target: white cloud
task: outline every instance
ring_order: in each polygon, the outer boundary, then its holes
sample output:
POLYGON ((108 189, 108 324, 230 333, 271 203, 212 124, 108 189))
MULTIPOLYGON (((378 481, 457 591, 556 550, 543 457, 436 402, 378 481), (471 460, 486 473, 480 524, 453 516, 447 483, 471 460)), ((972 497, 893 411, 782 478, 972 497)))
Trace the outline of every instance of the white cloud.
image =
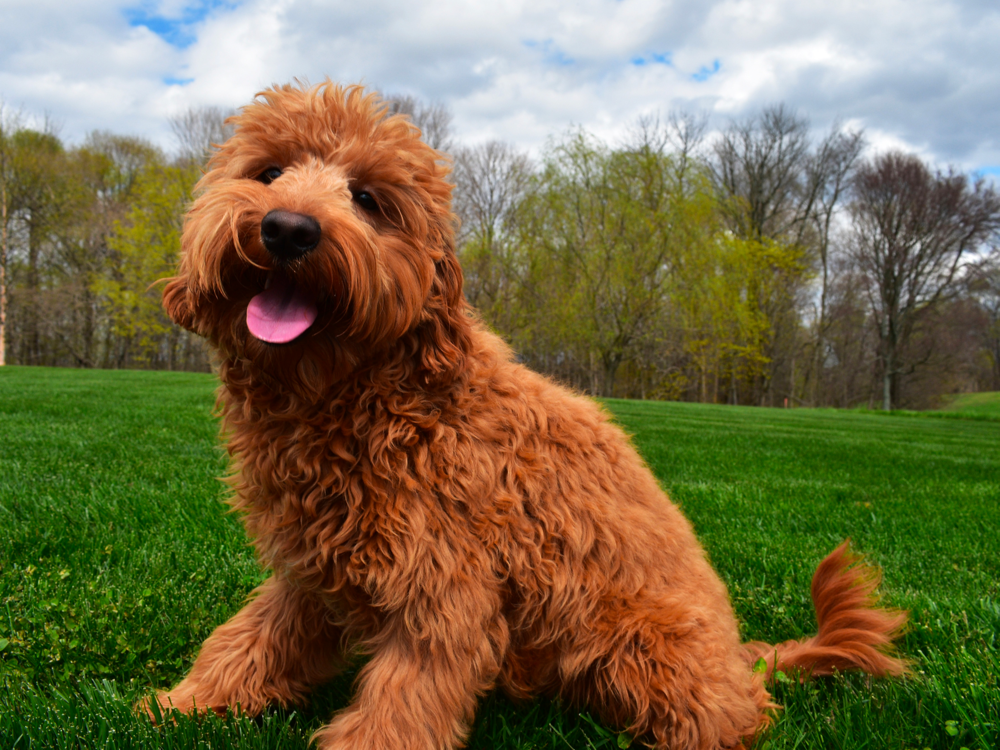
POLYGON ((540 0, 511 0, 477 4, 455 0, 421 3, 308 0, 247 0, 241 3, 170 0, 110 4, 107 0, 6 0, 0 38, 0 93, 7 102, 64 122, 63 135, 78 142, 92 127, 144 134, 170 147, 166 116, 192 105, 238 106, 267 84, 295 79, 357 81, 446 103, 452 108, 459 137, 471 141, 497 137, 537 150, 550 137, 578 123, 609 139, 621 135, 640 113, 677 107, 710 111, 717 126, 772 102, 785 101, 824 131, 838 118, 863 124, 875 145, 902 145, 936 160, 974 169, 1000 165, 1000 51, 1000 10, 994 2, 949 2, 945 0, 855 0, 821 5, 793 0, 673 0, 586 0, 572 4, 540 0), (157 23, 205 17, 181 28, 190 45, 130 23, 138 9, 157 23))

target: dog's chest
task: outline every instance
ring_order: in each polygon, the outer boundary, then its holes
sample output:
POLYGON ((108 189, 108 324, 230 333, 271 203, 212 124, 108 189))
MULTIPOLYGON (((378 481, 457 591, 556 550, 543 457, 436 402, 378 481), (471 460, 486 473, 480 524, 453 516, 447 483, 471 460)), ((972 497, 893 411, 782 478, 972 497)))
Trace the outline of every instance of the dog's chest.
MULTIPOLYGON (((258 441, 241 459, 241 475, 234 504, 245 512, 245 524, 264 564, 280 568, 309 587, 339 593, 358 603, 366 599, 378 602, 384 589, 403 584, 399 579, 427 556, 433 556, 433 548, 468 546, 469 540, 459 538, 470 529, 465 506, 444 501, 435 482, 434 460, 414 442, 375 452, 358 440, 342 433, 318 430, 306 431, 300 427, 292 432, 279 433, 258 441)), ((384 447, 391 441, 380 435, 376 440, 384 447)), ((397 426, 394 434, 407 434, 397 426)))

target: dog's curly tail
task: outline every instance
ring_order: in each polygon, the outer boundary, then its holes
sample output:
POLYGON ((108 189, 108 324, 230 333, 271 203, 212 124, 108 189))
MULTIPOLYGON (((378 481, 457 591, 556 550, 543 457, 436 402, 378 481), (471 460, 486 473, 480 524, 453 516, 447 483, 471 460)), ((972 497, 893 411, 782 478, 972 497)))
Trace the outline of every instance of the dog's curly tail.
POLYGON ((906 611, 878 608, 874 592, 881 579, 880 570, 861 562, 861 557, 851 552, 848 539, 822 561, 814 574, 811 591, 818 622, 818 634, 810 638, 773 645, 755 641, 744 644, 744 657, 759 673, 765 665, 764 678, 769 679, 776 669, 802 679, 851 670, 860 670, 875 676, 899 676, 909 671, 906 661, 892 655, 894 639, 900 635, 908 619, 906 611))

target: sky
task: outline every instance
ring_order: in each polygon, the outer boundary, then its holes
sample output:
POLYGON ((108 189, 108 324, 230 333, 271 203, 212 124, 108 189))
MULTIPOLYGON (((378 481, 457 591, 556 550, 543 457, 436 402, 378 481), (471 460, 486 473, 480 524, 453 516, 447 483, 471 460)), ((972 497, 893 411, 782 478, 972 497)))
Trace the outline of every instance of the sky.
POLYGON ((266 86, 298 79, 314 83, 329 78, 445 104, 453 112, 456 139, 469 145, 499 138, 537 155, 550 139, 580 125, 611 143, 622 139, 640 116, 682 111, 705 115, 715 130, 780 102, 807 119, 818 137, 836 124, 864 129, 873 152, 903 147, 938 165, 1000 176, 1000 2, 996 0, 815 0, 518 0, 405 2, 397 0, 0 0, 0 100, 30 118, 48 118, 68 143, 80 143, 92 129, 143 136, 169 151, 176 149, 167 118, 194 106, 240 107, 266 86))

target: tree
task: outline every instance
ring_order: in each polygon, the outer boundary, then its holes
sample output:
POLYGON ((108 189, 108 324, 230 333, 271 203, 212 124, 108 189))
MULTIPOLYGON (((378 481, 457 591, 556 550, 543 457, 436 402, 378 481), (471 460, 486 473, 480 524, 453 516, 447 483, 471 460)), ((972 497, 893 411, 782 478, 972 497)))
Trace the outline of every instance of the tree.
POLYGON ((816 195, 806 179, 809 150, 808 123, 781 105, 765 108, 759 115, 730 124, 714 145, 713 174, 731 230, 739 237, 756 240, 768 238, 800 243, 816 195))
POLYGON ((614 150, 581 131, 552 147, 526 198, 521 216, 521 236, 532 260, 531 289, 534 329, 526 332, 536 353, 543 350, 560 362, 572 361, 589 373, 588 388, 594 393, 615 394, 616 377, 623 363, 638 363, 642 351, 660 335, 669 297, 669 284, 679 256, 702 238, 706 215, 715 209, 708 191, 681 190, 676 178, 679 173, 674 157, 652 142, 614 150))
POLYGON ((992 253, 976 265, 968 277, 968 288, 971 296, 978 304, 984 314, 985 322, 981 332, 982 344, 988 358, 990 367, 990 375, 989 390, 1000 391, 1000 249, 994 248, 992 253))
POLYGON ((682 331, 681 348, 690 359, 697 400, 704 403, 724 401, 739 403, 740 384, 754 381, 768 363, 765 348, 770 323, 758 302, 774 263, 785 265, 786 259, 773 256, 787 252, 785 247, 769 241, 765 244, 738 238, 727 232, 715 232, 679 259, 671 289, 671 305, 682 331))
POLYGON ((819 257, 820 275, 819 305, 815 323, 815 340, 813 346, 812 396, 811 400, 814 405, 821 403, 823 362, 827 354, 828 307, 830 287, 830 261, 832 234, 835 218, 850 184, 850 179, 865 144, 863 133, 859 131, 842 131, 835 125, 830 133, 820 144, 807 163, 807 194, 815 195, 808 218, 814 229, 814 240, 819 257))
POLYGON ((964 174, 932 172, 917 156, 891 151, 859 166, 853 184, 851 247, 853 258, 863 272, 868 297, 878 330, 882 378, 882 401, 885 411, 900 401, 899 374, 918 366, 920 362, 906 362, 902 356, 918 324, 938 303, 956 291, 957 274, 967 254, 978 249, 1000 229, 1000 196, 981 179, 971 182, 964 174))
POLYGON ((12 133, 9 139, 9 170, 10 178, 7 182, 9 209, 8 219, 15 221, 25 238, 23 266, 25 282, 21 291, 20 314, 20 347, 19 360, 26 364, 42 364, 41 299, 47 251, 51 249, 52 232, 64 219, 70 195, 66 165, 66 153, 60 140, 49 128, 40 131, 23 128, 12 133))
POLYGON ((470 303, 492 324, 509 335, 518 328, 518 294, 524 280, 525 262, 518 236, 517 215, 531 181, 532 168, 527 156, 506 143, 491 141, 477 146, 458 149, 455 157, 453 173, 455 184, 454 208, 460 222, 456 238, 465 276, 465 294, 470 303))
POLYGON ((9 244, 9 193, 8 186, 12 178, 10 167, 11 135, 19 129, 19 124, 16 116, 9 116, 4 103, 0 99, 0 366, 4 366, 6 361, 7 315, 8 304, 7 295, 7 267, 9 244))
POLYGON ((146 166, 138 177, 132 202, 124 219, 115 223, 114 233, 108 238, 109 252, 106 272, 94 280, 93 289, 101 301, 115 346, 108 346, 106 366, 123 367, 136 364, 148 366, 154 364, 171 369, 187 364, 191 357, 192 340, 169 321, 163 312, 159 291, 153 287, 158 280, 170 275, 177 263, 184 210, 200 171, 195 164, 167 166, 154 161, 146 166))
POLYGON ((876 367, 877 336, 867 302, 863 274, 847 253, 836 253, 831 259, 824 344, 820 359, 821 377, 824 384, 824 404, 842 408, 849 408, 861 402, 873 406, 873 378, 876 367))
POLYGON ((118 223, 124 219, 140 193, 139 188, 146 170, 152 165, 163 163, 163 154, 149 142, 140 138, 95 131, 88 136, 83 147, 70 152, 70 164, 79 195, 72 223, 59 234, 59 259, 66 277, 63 281, 67 306, 71 307, 70 330, 60 334, 62 344, 80 366, 93 367, 106 360, 116 345, 113 328, 107 325, 94 290, 98 280, 115 269, 110 244, 118 223), (98 343, 97 336, 103 332, 103 346, 98 343), (98 353, 103 348, 103 359, 98 353))
MULTIPOLYGON (((711 163, 719 203, 729 229, 737 238, 759 243, 777 242, 787 246, 796 246, 808 254, 815 251, 814 224, 810 221, 818 198, 824 187, 824 170, 818 156, 811 151, 808 122, 782 105, 767 107, 759 114, 730 124, 715 143, 711 163)), ((775 293, 773 298, 760 300, 769 315, 765 360, 770 364, 761 372, 748 401, 763 404, 769 396, 773 402, 772 385, 780 371, 787 371, 791 396, 794 388, 793 370, 800 337, 800 317, 794 307, 801 299, 807 274, 788 274, 776 267, 773 275, 797 286, 780 290, 770 284, 766 287, 775 293)))
POLYGON ((204 107, 192 107, 185 111, 169 118, 170 125, 179 146, 179 157, 181 161, 194 163, 203 166, 209 159, 215 147, 225 142, 234 133, 234 126, 227 120, 237 113, 231 109, 225 110, 216 106, 204 107))
POLYGON ((408 116, 412 123, 420 129, 423 141, 436 150, 449 151, 453 146, 451 125, 453 116, 447 106, 438 102, 426 103, 410 95, 387 95, 383 98, 388 105, 387 115, 400 114, 408 116))

